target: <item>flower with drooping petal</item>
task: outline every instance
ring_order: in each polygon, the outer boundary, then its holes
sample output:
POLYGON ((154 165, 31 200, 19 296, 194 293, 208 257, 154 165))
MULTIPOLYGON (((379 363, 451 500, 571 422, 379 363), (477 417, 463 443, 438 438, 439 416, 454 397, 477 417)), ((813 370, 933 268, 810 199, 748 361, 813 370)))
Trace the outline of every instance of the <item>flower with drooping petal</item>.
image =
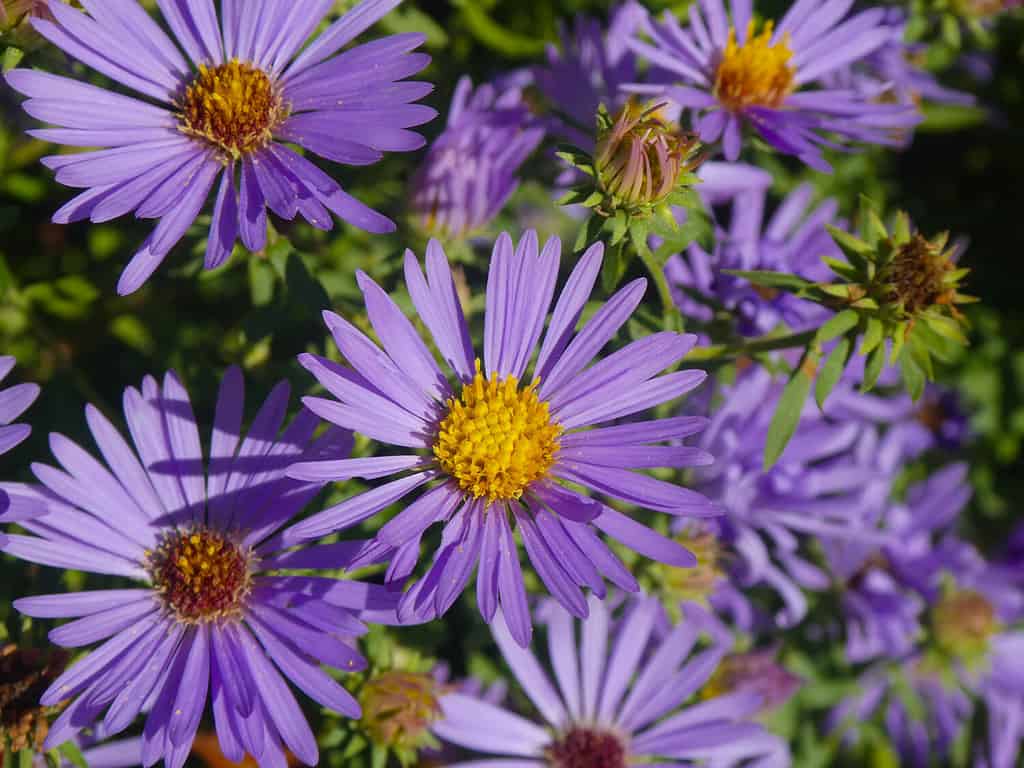
POLYGON ((741 278, 728 274, 725 270, 770 270, 798 275, 812 281, 828 279, 830 274, 821 257, 843 258, 825 226, 834 223, 839 203, 829 198, 812 207, 813 188, 808 184, 800 185, 784 198, 770 217, 765 221, 767 186, 755 182, 766 173, 752 166, 712 163, 707 171, 709 190, 696 187, 708 203, 731 202, 731 214, 727 225, 718 225, 715 243, 710 252, 694 242, 684 255, 672 256, 666 264, 666 276, 674 287, 677 303, 686 316, 708 322, 715 316, 709 302, 724 306, 735 313, 739 332, 746 335, 763 335, 783 323, 793 332, 815 328, 831 315, 829 310, 788 293, 752 284, 741 278), (731 177, 749 177, 748 183, 736 185, 734 194, 724 195, 717 189, 724 185, 716 179, 726 175, 717 169, 722 166, 729 168, 731 177), (699 296, 707 296, 709 303, 700 302, 699 296))
POLYGON ((299 479, 333 480, 390 478, 387 482, 293 526, 284 536, 297 542, 360 523, 406 497, 418 496, 380 528, 375 541, 393 553, 386 579, 400 589, 416 567, 424 534, 434 523, 445 525, 432 567, 401 597, 399 619, 426 621, 442 615, 454 604, 478 563, 477 593, 481 614, 490 622, 501 604, 514 638, 525 647, 532 627, 513 529, 517 527, 530 560, 550 592, 576 616, 587 616, 587 602, 581 587, 605 595, 604 577, 629 592, 638 589, 635 579, 595 533, 595 528, 650 558, 685 568, 696 563, 691 552, 631 517, 565 484, 570 483, 642 508, 677 516, 717 515, 716 507, 696 492, 634 470, 698 466, 711 460, 702 450, 664 443, 700 432, 706 419, 682 417, 609 426, 614 420, 634 416, 688 393, 705 379, 705 372, 689 369, 658 375, 684 358, 695 342, 695 337, 666 331, 642 338, 590 364, 632 316, 645 293, 645 280, 633 281, 614 294, 577 332, 576 327, 600 270, 604 247, 597 243, 580 258, 549 315, 560 262, 560 241, 553 237, 540 250, 536 233, 529 230, 516 245, 506 233, 494 245, 487 283, 482 360, 475 352, 446 257, 437 241, 427 245, 426 279, 414 254, 406 252, 405 279, 413 304, 455 380, 449 379, 416 330, 388 294, 363 273, 358 276, 370 321, 382 348, 338 314, 324 312, 326 322, 347 366, 308 354, 299 359, 333 397, 306 397, 306 406, 326 420, 398 448, 396 455, 296 464, 288 473, 299 479))
POLYGON ((422 164, 413 177, 410 204, 416 224, 424 233, 446 240, 463 238, 485 226, 499 213, 519 184, 518 170, 543 139, 544 131, 523 100, 521 89, 514 86, 504 87, 501 83, 481 85, 474 90, 470 78, 462 77, 456 87, 445 131, 433 142, 422 164))
MULTIPOLYGON (((8 452, 24 441, 31 433, 30 425, 12 422, 25 412, 38 397, 40 390, 39 386, 33 383, 23 383, 0 390, 0 455, 8 452)), ((12 499, 4 488, 0 486, 0 522, 15 522, 37 511, 37 507, 19 495, 12 499)), ((16 361, 13 356, 0 356, 0 384, 14 368, 16 361)))
POLYGON ((628 90, 670 99, 695 114, 695 126, 706 144, 722 139, 726 160, 735 161, 741 153, 743 124, 750 124, 759 135, 780 152, 795 155, 814 169, 830 171, 821 149, 856 142, 889 145, 896 143, 891 131, 913 125, 921 119, 915 110, 902 105, 873 102, 856 89, 817 87, 817 83, 831 73, 866 56, 891 39, 891 29, 883 24, 885 11, 873 8, 844 19, 850 4, 830 3, 826 0, 796 0, 776 26, 770 19, 760 24, 754 20, 751 0, 732 0, 730 15, 723 0, 703 0, 690 6, 689 26, 684 28, 669 10, 659 22, 648 19, 630 44, 635 53, 673 76, 673 83, 632 84, 628 90))
POLYGON ((159 0, 158 4, 175 40, 171 39, 135 0, 116 2, 86 0, 84 13, 58 1, 50 9, 56 20, 33 19, 34 29, 69 55, 145 98, 124 95, 58 75, 23 68, 7 72, 7 83, 29 98, 23 105, 28 113, 59 128, 30 131, 33 136, 59 144, 104 149, 44 157, 60 184, 85 189, 53 216, 58 224, 87 219, 100 223, 134 212, 137 218, 160 220, 120 277, 118 293, 129 294, 141 287, 191 226, 217 186, 204 266, 212 270, 227 261, 238 238, 251 252, 263 249, 267 236, 267 209, 288 221, 300 215, 316 228, 331 229, 332 215, 373 233, 393 232, 395 224, 348 194, 323 170, 283 142, 291 142, 330 161, 358 166, 376 163, 386 151, 411 151, 424 145, 422 137, 407 129, 427 122, 437 113, 413 102, 431 92, 430 84, 403 80, 426 67, 429 56, 412 52, 425 38, 416 33, 389 36, 334 55, 401 1, 364 0, 305 47, 301 46, 335 4, 333 0, 285 4, 272 0, 222 0, 219 19, 213 0, 159 0))
POLYGON ((131 436, 130 444, 98 409, 88 405, 85 415, 101 459, 56 432, 49 441, 60 467, 38 464, 32 467, 41 485, 19 487, 46 507, 46 514, 19 524, 32 535, 0 534, 0 551, 32 563, 126 578, 140 582, 136 587, 25 597, 13 603, 22 614, 41 619, 75 619, 49 632, 52 643, 73 649, 101 643, 58 677, 40 698, 43 705, 67 704, 50 729, 45 747, 54 748, 95 723, 106 737, 119 733, 146 711, 141 762, 149 767, 162 758, 167 766, 179 768, 186 760, 209 698, 222 751, 232 762, 241 762, 247 752, 262 766, 284 766, 286 747, 305 764, 317 765, 317 743, 286 679, 323 706, 355 718, 360 714, 357 702, 319 667, 321 663, 349 672, 365 666, 351 639, 366 631, 360 617, 390 621, 396 601, 383 587, 308 575, 289 575, 286 571, 344 565, 365 547, 365 542, 351 541, 286 551, 275 534, 321 490, 322 484, 291 480, 283 472, 291 462, 348 455, 352 435, 337 429, 312 439, 320 420, 304 410, 280 433, 289 400, 289 385, 279 383, 256 414, 246 435, 242 430, 244 387, 241 372, 233 367, 223 378, 216 406, 212 436, 205 459, 188 394, 176 375, 168 373, 161 387, 151 376, 124 394, 124 413, 131 436))
POLYGON ((473 696, 452 692, 440 698, 443 717, 432 728, 439 737, 472 752, 476 759, 454 763, 452 768, 491 765, 512 768, 618 768, 650 764, 670 768, 695 765, 783 768, 790 764, 785 744, 752 720, 763 703, 760 694, 741 690, 686 706, 687 702, 708 680, 733 644, 728 631, 714 616, 693 604, 683 605, 683 620, 657 641, 653 632, 661 610, 657 600, 643 597, 628 601, 621 612, 611 612, 605 604, 591 596, 589 617, 578 624, 562 607, 547 600, 538 615, 547 624, 549 659, 553 680, 536 655, 517 646, 500 615, 491 628, 504 659, 541 717, 539 723, 473 696), (708 635, 710 647, 696 651, 701 635, 708 635))

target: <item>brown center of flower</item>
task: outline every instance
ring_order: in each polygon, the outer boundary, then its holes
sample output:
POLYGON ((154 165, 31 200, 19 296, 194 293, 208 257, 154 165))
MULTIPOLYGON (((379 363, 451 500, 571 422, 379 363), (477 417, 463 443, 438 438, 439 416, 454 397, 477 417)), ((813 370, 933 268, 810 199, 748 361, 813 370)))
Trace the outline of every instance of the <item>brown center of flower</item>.
POLYGON ((185 91, 181 109, 181 131, 191 136, 206 140, 224 153, 226 159, 235 159, 263 148, 271 141, 273 132, 288 116, 289 110, 278 89, 267 73, 247 63, 234 59, 213 68, 201 63, 197 76, 185 91))
POLYGON ((157 549, 149 553, 148 565, 152 580, 168 609, 183 623, 198 624, 236 617, 241 613, 252 582, 252 554, 222 533, 203 527, 196 528, 175 532, 165 537, 157 549))
POLYGON ((372 678, 365 684, 360 694, 360 701, 363 711, 361 725, 376 744, 391 747, 416 747, 425 735, 430 724, 440 717, 442 711, 438 700, 439 686, 435 679, 429 675, 398 671, 389 671, 372 678))
POLYGON ((916 315, 933 306, 946 305, 952 307, 956 299, 956 288, 946 280, 955 267, 949 253, 920 234, 915 234, 909 241, 899 248, 887 269, 886 278, 891 292, 890 301, 902 303, 908 315, 916 315))
POLYGON ((37 649, 21 649, 14 645, 7 645, 0 649, 0 761, 5 763, 4 756, 5 744, 13 752, 31 749, 39 752, 48 732, 48 715, 55 710, 38 705, 41 695, 66 668, 70 655, 63 650, 53 650, 47 653, 37 649))
POLYGON ((545 756, 549 768, 627 768, 627 755, 626 748, 621 738, 612 732, 584 727, 575 727, 546 749, 545 756))

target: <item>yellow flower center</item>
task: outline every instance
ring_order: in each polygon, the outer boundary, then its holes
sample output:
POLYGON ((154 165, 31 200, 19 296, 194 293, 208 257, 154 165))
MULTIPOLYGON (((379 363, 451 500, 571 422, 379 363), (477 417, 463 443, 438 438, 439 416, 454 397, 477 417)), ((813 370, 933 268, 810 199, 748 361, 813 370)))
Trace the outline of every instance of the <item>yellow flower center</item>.
POLYGON ((264 147, 271 141, 273 130, 287 118, 289 110, 271 79, 265 72, 247 63, 234 59, 227 63, 213 68, 201 63, 198 75, 186 89, 182 103, 180 131, 188 135, 206 140, 224 153, 226 160, 235 159, 264 147))
POLYGON ((725 557, 718 539, 712 531, 698 524, 689 524, 672 538, 686 548, 696 556, 697 563, 693 567, 683 568, 653 562, 651 567, 655 582, 669 612, 678 621, 681 615, 680 602, 697 602, 705 605, 724 577, 724 563, 725 557))
POLYGON ((252 558, 250 553, 221 533, 204 527, 197 527, 190 530, 173 532, 164 539, 158 548, 148 554, 148 565, 153 583, 167 607, 180 621, 190 624, 206 623, 239 616, 252 583, 252 558))
POLYGON ((728 110, 737 111, 753 106, 777 108, 794 89, 795 68, 790 63, 793 53, 789 46, 788 34, 776 43, 772 44, 773 22, 766 22, 760 34, 755 34, 755 25, 752 20, 747 27, 746 42, 741 45, 737 44, 735 28, 730 28, 727 44, 717 71, 715 83, 715 96, 728 110))
POLYGON ((536 391, 539 380, 520 390, 518 378, 511 376, 500 380, 495 374, 488 380, 483 374, 478 360, 475 378, 464 387, 460 397, 448 399, 449 412, 441 423, 433 451, 442 469, 455 480, 463 491, 474 498, 486 498, 490 501, 518 499, 530 484, 546 476, 555 458, 562 428, 551 420, 548 403, 540 400, 536 391))

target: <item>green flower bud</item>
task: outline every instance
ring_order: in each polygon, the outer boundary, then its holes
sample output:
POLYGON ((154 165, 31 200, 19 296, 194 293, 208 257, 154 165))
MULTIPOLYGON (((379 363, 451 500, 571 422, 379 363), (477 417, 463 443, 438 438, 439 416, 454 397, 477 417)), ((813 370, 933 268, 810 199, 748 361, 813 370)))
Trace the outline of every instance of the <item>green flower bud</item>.
POLYGON ((597 211, 608 216, 621 209, 631 214, 641 213, 649 214, 675 191, 699 165, 701 144, 695 136, 680 131, 659 115, 663 105, 643 106, 629 100, 612 121, 604 110, 599 114, 599 127, 593 163, 598 187, 605 197, 597 211))

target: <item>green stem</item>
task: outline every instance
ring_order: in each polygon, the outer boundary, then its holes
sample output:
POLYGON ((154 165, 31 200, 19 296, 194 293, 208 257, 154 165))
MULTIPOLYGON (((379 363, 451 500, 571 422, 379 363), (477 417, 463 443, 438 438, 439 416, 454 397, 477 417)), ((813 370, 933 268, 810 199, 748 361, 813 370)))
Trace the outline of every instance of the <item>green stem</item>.
POLYGON ((663 307, 663 315, 667 326, 675 325, 682 331, 682 317, 675 302, 667 279, 662 266, 648 248, 637 248, 638 255, 653 279, 663 307))
POLYGON ((763 337, 747 341, 742 341, 735 345, 724 344, 696 348, 690 352, 688 359, 695 360, 721 361, 727 358, 733 358, 776 350, 804 347, 816 337, 817 329, 781 336, 763 337))

